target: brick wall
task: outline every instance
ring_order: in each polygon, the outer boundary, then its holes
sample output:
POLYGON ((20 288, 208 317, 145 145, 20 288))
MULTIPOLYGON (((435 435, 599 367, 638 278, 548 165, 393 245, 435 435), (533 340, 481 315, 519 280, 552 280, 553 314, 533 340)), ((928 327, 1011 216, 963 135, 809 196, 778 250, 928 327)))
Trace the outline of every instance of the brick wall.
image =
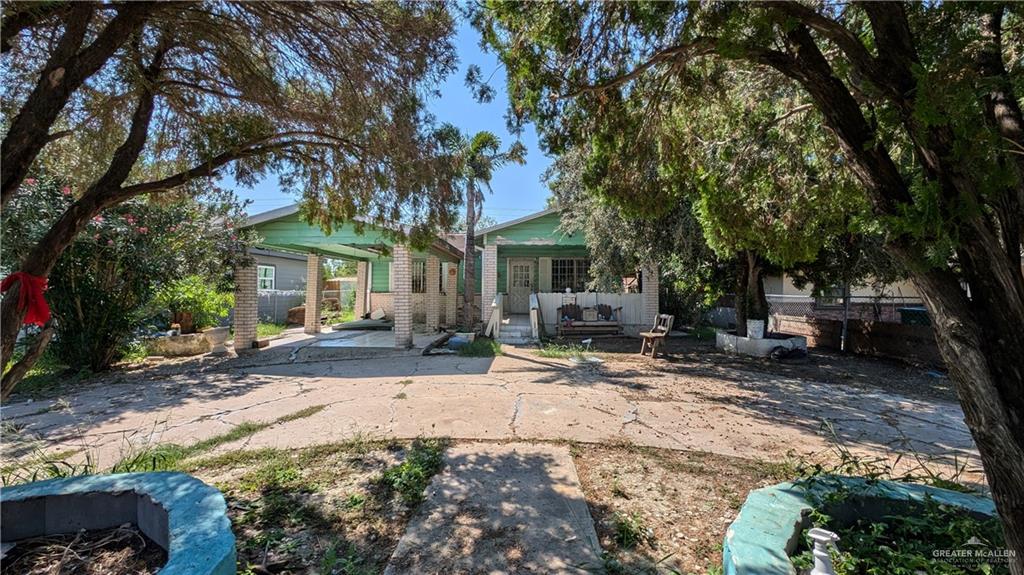
POLYGON ((659 270, 657 265, 648 265, 643 268, 642 279, 643 324, 653 326, 660 309, 659 294, 659 270))
MULTIPOLYGON (((934 366, 942 366, 943 362, 936 343, 932 326, 905 325, 896 323, 855 320, 849 320, 848 325, 848 350, 854 353, 904 360, 912 363, 934 366)), ((775 331, 807 337, 809 346, 836 349, 840 349, 842 322, 837 320, 775 315, 772 319, 775 331)))
POLYGON ((481 295, 481 320, 485 327, 485 329, 491 315, 491 308, 493 301, 497 294, 497 267, 498 263, 497 252, 497 245, 489 245, 484 248, 482 259, 482 265, 479 274, 482 282, 481 295))
POLYGON ((395 245, 393 249, 393 260, 391 270, 393 277, 393 291, 395 322, 394 326, 395 346, 402 348, 412 347, 412 325, 413 321, 412 314, 412 266, 411 257, 408 247, 403 245, 395 245))
POLYGON ((320 255, 310 253, 307 257, 307 283, 304 324, 304 332, 308 334, 319 334, 321 327, 320 322, 322 299, 321 295, 323 280, 320 255))
POLYGON ((357 264, 357 274, 355 304, 355 312, 357 319, 368 311, 367 306, 366 297, 368 277, 368 263, 360 260, 357 264))

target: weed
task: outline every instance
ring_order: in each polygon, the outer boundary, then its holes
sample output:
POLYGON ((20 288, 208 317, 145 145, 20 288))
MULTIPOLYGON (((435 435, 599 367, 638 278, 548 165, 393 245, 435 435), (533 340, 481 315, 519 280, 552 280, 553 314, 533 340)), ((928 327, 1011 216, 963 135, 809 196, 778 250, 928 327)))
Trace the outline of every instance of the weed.
POLYGON ((392 397, 394 398, 393 399, 399 400, 403 400, 408 398, 407 394, 405 392, 401 392, 392 397))
POLYGON ((366 501, 365 495, 358 493, 353 493, 348 496, 345 501, 345 508, 349 510, 356 510, 361 509, 364 505, 366 501))
POLYGON ((414 380, 410 379, 405 379, 398 382, 396 382, 400 385, 406 386, 412 384, 414 380))
POLYGON ((466 357, 493 357, 502 355, 501 344, 493 339, 482 337, 476 337, 473 341, 459 349, 459 355, 466 357))
POLYGON ((70 477, 93 474, 97 470, 90 454, 86 451, 84 461, 70 463, 69 459, 79 454, 82 450, 71 450, 52 453, 47 453, 38 448, 34 448, 34 452, 32 456, 16 463, 5 466, 0 470, 0 484, 6 486, 47 479, 70 477))
POLYGON ((624 499, 628 499, 631 497, 629 495, 621 485, 617 479, 613 479, 612 484, 610 489, 612 496, 619 497, 624 499))
POLYGON ((547 358, 583 358, 588 352, 584 347, 574 344, 547 344, 536 353, 540 356, 547 358))
POLYGON ((441 470, 443 463, 443 453, 448 443, 445 439, 416 439, 407 451, 405 459, 399 464, 384 471, 379 482, 399 494, 402 500, 408 505, 413 505, 422 501, 424 491, 435 473, 441 470))
POLYGON ((614 530, 614 539, 619 546, 624 549, 630 549, 644 543, 653 542, 653 534, 649 528, 645 525, 641 516, 635 513, 629 514, 619 512, 615 512, 612 518, 614 530))
POLYGON ((321 405, 314 405, 300 410, 293 413, 282 416, 274 420, 274 423, 282 423, 289 422, 309 417, 318 413, 327 407, 327 405, 319 404, 321 405))

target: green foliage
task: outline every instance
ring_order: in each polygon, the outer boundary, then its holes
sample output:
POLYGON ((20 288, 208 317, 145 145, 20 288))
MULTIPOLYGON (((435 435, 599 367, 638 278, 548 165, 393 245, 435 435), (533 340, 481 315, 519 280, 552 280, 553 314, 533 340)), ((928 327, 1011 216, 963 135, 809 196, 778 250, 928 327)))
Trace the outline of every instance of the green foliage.
POLYGON ((540 357, 551 358, 583 358, 587 352, 583 346, 575 344, 549 344, 544 345, 537 353, 540 357))
MULTIPOLYGON (((995 517, 979 519, 959 509, 939 504, 927 497, 922 504, 913 506, 906 512, 895 512, 876 521, 859 518, 851 525, 844 525, 819 511, 813 514, 814 526, 826 528, 840 535, 839 550, 833 550, 832 556, 837 575, 872 575, 876 574, 909 575, 924 573, 940 575, 995 574, 1009 574, 1008 565, 983 563, 956 565, 933 556, 933 551, 943 549, 956 550, 975 540, 986 549, 1005 549, 999 520, 995 517)), ((805 531, 792 561, 797 571, 813 567, 812 545, 805 531)))
POLYGON ((273 323, 259 322, 257 325, 257 335, 259 338, 272 337, 279 335, 286 329, 286 325, 273 323))
POLYGON ((405 459, 399 464, 386 470, 380 480, 382 484, 397 492, 406 504, 413 505, 420 502, 423 498, 423 493, 434 474, 441 470, 443 463, 443 454, 448 442, 441 439, 416 439, 406 453, 405 459))
MULTIPOLYGON (((76 370, 102 371, 134 349, 129 345, 147 318, 154 315, 153 300, 160 285, 193 273, 205 285, 231 286, 228 274, 242 248, 252 241, 251 234, 236 231, 243 218, 242 208, 230 193, 212 189, 194 199, 189 196, 150 201, 139 198, 111 208, 91 220, 61 256, 50 275, 46 294, 55 318, 56 335, 51 345, 58 360, 76 370)), ((23 192, 12 200, 3 213, 4 248, 0 260, 4 269, 17 269, 32 247, 76 199, 76 191, 58 179, 44 174, 26 181, 23 192)))
POLYGON ((197 275, 190 275, 164 284, 157 293, 155 301, 157 305, 166 308, 173 313, 191 313, 195 329, 200 330, 204 328, 218 325, 221 319, 225 318, 234 303, 233 293, 219 291, 204 278, 197 275))
POLYGON ((458 350, 459 355, 465 357, 493 357, 502 355, 501 343, 489 338, 478 336, 472 341, 458 350))
POLYGON ((645 525, 641 516, 635 513, 630 514, 619 512, 615 512, 612 518, 614 530, 614 538, 616 542, 621 548, 630 549, 642 544, 653 542, 654 539, 652 531, 645 525))

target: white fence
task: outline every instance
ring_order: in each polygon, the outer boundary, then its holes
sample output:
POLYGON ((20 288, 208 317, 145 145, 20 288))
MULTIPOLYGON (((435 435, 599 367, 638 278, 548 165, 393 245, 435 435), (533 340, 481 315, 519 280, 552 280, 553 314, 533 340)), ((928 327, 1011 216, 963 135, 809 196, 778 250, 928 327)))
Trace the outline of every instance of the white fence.
POLYGON ((541 315, 548 333, 555 333, 555 329, 560 318, 556 310, 565 303, 574 303, 582 308, 595 307, 600 304, 605 304, 614 308, 622 307, 620 320, 626 334, 634 335, 642 329, 651 328, 643 314, 642 293, 613 293, 581 292, 572 294, 558 293, 538 293, 541 315))

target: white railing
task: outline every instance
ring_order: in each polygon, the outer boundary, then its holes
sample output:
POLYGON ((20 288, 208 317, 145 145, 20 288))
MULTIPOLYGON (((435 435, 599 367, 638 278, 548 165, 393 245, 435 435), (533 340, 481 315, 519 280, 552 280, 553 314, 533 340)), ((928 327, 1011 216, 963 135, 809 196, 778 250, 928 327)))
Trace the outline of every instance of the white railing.
POLYGON ((581 292, 572 294, 556 293, 538 293, 539 311, 540 318, 550 323, 552 327, 561 320, 556 310, 562 306, 564 300, 571 300, 582 308, 589 307, 595 307, 600 304, 607 304, 613 309, 622 307, 620 321, 623 326, 638 326, 648 330, 651 326, 650 320, 645 318, 643 311, 643 294, 637 293, 613 293, 581 292))
POLYGON ((533 338, 538 340, 541 336, 544 328, 542 313, 539 298, 537 293, 530 293, 530 324, 533 338))
POLYGON ((487 325, 484 331, 484 335, 497 339, 500 338, 500 327, 502 324, 503 294, 498 293, 492 302, 491 307, 491 315, 487 325))

